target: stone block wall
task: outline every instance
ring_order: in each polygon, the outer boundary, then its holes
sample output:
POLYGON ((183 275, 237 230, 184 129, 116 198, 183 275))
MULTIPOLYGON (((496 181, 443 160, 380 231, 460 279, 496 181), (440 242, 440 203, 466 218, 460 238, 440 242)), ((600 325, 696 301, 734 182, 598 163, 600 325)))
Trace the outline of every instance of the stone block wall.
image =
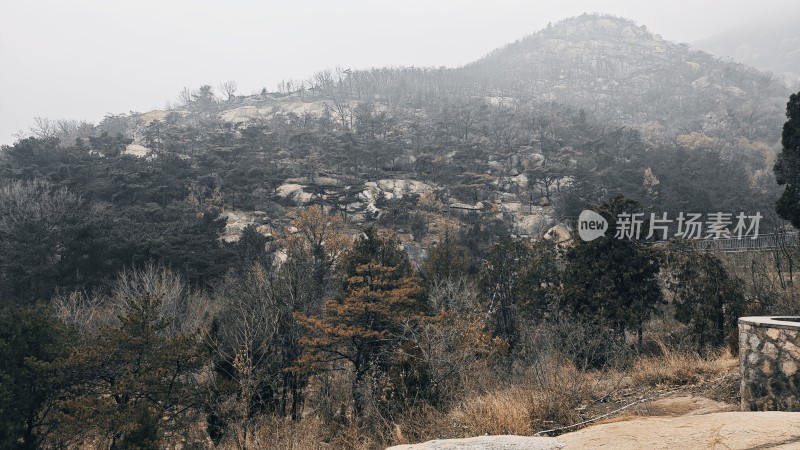
POLYGON ((741 411, 800 411, 800 317, 744 317, 739 319, 739 341, 741 386, 741 411))

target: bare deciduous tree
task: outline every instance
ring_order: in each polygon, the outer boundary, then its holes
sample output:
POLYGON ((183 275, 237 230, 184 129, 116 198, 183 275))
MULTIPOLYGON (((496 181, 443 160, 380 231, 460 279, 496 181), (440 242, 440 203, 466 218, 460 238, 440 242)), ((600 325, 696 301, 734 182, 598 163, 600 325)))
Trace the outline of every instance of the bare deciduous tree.
POLYGON ((405 335, 418 351, 409 353, 408 356, 416 359, 419 366, 427 368, 431 376, 431 385, 436 391, 436 395, 446 401, 459 397, 459 390, 464 379, 464 375, 474 368, 477 361, 491 350, 491 343, 487 334, 483 332, 486 325, 484 315, 480 314, 479 299, 479 290, 475 283, 465 277, 438 279, 431 288, 429 294, 429 301, 437 314, 417 323, 407 323, 405 327, 405 335))
POLYGON ((218 292, 218 303, 222 303, 222 310, 217 319, 218 324, 208 341, 221 363, 217 364, 218 375, 233 381, 235 385, 235 393, 216 408, 221 415, 227 417, 228 422, 244 429, 239 435, 243 448, 250 448, 248 444, 255 430, 247 427, 251 420, 259 413, 259 409, 274 403, 283 371, 282 345, 283 339, 281 332, 284 323, 291 318, 291 308, 274 292, 272 284, 264 268, 256 264, 244 280, 230 280, 218 292))
POLYGON ((219 84, 218 89, 223 93, 225 98, 229 101, 233 99, 238 88, 238 84, 232 80, 230 80, 219 84))
POLYGON ((166 321, 168 325, 163 332, 172 337, 182 331, 181 323, 185 316, 188 292, 182 280, 178 274, 168 269, 158 267, 154 264, 150 263, 140 270, 126 270, 117 278, 110 301, 110 306, 120 314, 132 308, 138 308, 137 304, 144 298, 158 299, 159 305, 159 319, 166 321))
POLYGON ((84 337, 92 333, 98 329, 100 323, 105 323, 112 314, 108 314, 108 309, 103 303, 101 296, 91 296, 83 291, 76 290, 68 294, 61 294, 54 297, 52 303, 57 316, 61 321, 71 326, 84 337))
POLYGON ((447 277, 435 280, 429 290, 428 299, 430 305, 435 311, 442 312, 448 310, 464 313, 479 310, 479 292, 476 285, 465 277, 447 277))
POLYGON ((41 117, 34 117, 34 125, 30 127, 30 134, 34 137, 41 139, 45 139, 56 138, 58 135, 58 125, 56 121, 41 117))
POLYGON ((192 90, 185 86, 178 94, 178 101, 181 106, 186 106, 193 101, 194 94, 192 90))
POLYGON ((48 232, 58 225, 58 218, 74 210, 81 201, 79 196, 71 192, 65 187, 58 188, 49 181, 37 178, 26 182, 16 181, 0 187, 0 231, 10 231, 15 227, 29 221, 34 221, 48 223, 48 232))
POLYGON ((350 102, 343 98, 338 96, 333 96, 333 103, 331 109, 334 114, 339 120, 344 131, 352 129, 353 121, 353 111, 350 102))

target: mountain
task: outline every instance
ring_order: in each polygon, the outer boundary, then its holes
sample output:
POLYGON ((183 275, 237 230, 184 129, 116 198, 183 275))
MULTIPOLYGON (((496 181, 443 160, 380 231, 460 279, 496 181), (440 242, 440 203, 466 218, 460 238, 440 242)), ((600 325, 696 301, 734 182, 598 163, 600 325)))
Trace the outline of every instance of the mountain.
MULTIPOLYGON (((667 41, 626 19, 586 14, 562 21, 463 67, 319 71, 308 79, 283 83, 278 91, 236 96, 236 84, 183 90, 176 108, 109 116, 98 124, 40 121, 32 136, 0 148, 0 411, 0 447, 110 446, 227 448, 246 441, 257 448, 380 448, 382 443, 493 433, 557 433, 633 407, 674 412, 697 400, 643 405, 675 386, 678 392, 708 392, 718 399, 737 400, 736 358, 713 356, 737 340, 737 316, 752 314, 789 314, 799 308, 791 270, 796 253, 783 238, 774 253, 711 253, 684 246, 621 242, 611 236, 656 240, 684 233, 699 237, 761 233, 785 229, 773 213, 778 188, 773 172, 789 89, 776 77, 667 41), (569 227, 586 208, 604 214, 587 227, 607 231, 607 239, 576 245, 569 227)), ((721 418, 707 442, 719 443, 721 418)))
MULTIPOLYGON (((668 41, 630 20, 603 15, 585 14, 558 23, 495 51, 463 69, 468 73, 492 86, 496 90, 512 97, 530 96, 536 99, 570 104, 593 112, 602 120, 615 120, 630 124, 656 121, 676 132, 698 128, 719 127, 725 116, 742 118, 758 108, 764 116, 780 113, 787 98, 787 88, 779 79, 744 65, 723 61, 707 53, 691 50, 689 46, 668 41)), ((761 131, 768 136, 775 122, 767 119, 761 131)))
MULTIPOLYGON (((174 188, 178 199, 191 198, 195 207, 222 209, 228 221, 226 239, 235 240, 246 224, 262 224, 263 233, 279 233, 295 208, 317 203, 338 211, 356 226, 373 222, 399 231, 407 242, 425 246, 453 225, 476 240, 480 233, 538 234, 558 222, 570 222, 584 208, 621 193, 651 210, 670 212, 771 210, 777 188, 771 175, 790 89, 778 78, 665 40, 626 18, 587 14, 552 25, 460 68, 396 68, 320 71, 308 79, 285 83, 278 92, 216 97, 211 86, 183 92, 181 105, 171 110, 109 116, 96 126, 47 127, 41 137, 60 137, 63 147, 82 137, 78 147, 97 157, 115 157, 119 141, 108 141, 119 132, 132 141, 123 152, 150 160, 167 154, 186 161, 185 186, 174 188)), ((28 162, 6 168, 8 174, 32 173, 28 162)), ((64 170, 56 167, 36 172, 53 171, 62 183, 64 170)))
POLYGON ((597 121, 628 126, 656 123, 672 136, 698 131, 718 137, 741 136, 774 144, 778 142, 786 100, 791 91, 782 79, 743 64, 733 62, 665 40, 630 20, 606 15, 585 14, 564 20, 499 49, 468 65, 453 69, 408 68, 320 71, 309 78, 286 85, 284 92, 235 98, 233 102, 205 102, 220 119, 230 122, 264 119, 279 110, 288 113, 322 115, 323 104, 331 105, 331 113, 341 121, 344 112, 333 104, 373 102, 391 115, 405 108, 430 109, 450 100, 462 98, 479 99, 494 104, 555 102, 591 113, 597 121))
POLYGON ((797 10, 794 15, 790 14, 780 17, 775 17, 768 21, 763 20, 757 20, 691 44, 695 48, 706 51, 723 58, 730 58, 738 62, 750 65, 764 71, 769 71, 782 78, 789 84, 796 88, 800 87, 800 30, 795 21, 797 10))

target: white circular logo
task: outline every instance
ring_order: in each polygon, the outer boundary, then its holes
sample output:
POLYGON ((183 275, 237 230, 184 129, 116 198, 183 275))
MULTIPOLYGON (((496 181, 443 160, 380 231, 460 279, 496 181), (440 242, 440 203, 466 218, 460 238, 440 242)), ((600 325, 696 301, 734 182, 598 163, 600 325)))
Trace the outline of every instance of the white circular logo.
POLYGON ((604 235, 608 227, 607 220, 599 214, 591 210, 583 210, 580 214, 578 220, 578 232, 581 239, 588 242, 596 239, 604 235))

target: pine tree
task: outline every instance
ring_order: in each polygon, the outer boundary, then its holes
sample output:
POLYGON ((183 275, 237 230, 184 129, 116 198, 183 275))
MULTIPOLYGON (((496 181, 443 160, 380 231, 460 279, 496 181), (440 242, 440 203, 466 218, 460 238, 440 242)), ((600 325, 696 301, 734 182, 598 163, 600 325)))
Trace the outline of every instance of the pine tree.
POLYGON ((428 285, 440 280, 453 279, 466 275, 470 269, 472 263, 468 250, 454 239, 451 233, 447 232, 442 240, 429 250, 428 256, 423 265, 426 281, 428 285))
POLYGON ((517 320, 517 313, 518 305, 525 294, 524 290, 526 286, 525 279, 526 272, 530 265, 533 257, 530 247, 522 240, 511 238, 505 238, 492 247, 479 275, 479 285, 488 307, 493 336, 505 340, 511 351, 518 339, 517 320))
POLYGON ((670 247, 667 260, 670 275, 667 287, 674 294, 673 303, 675 307, 675 319, 688 325, 699 351, 704 351, 707 346, 719 347, 725 344, 725 339, 736 329, 738 317, 744 313, 744 297, 740 288, 739 280, 729 275, 720 259, 711 253, 698 251, 681 242, 673 242, 670 247))
POLYGON ((787 106, 786 115, 788 119, 783 128, 782 137, 782 143, 783 151, 779 156, 774 168, 776 179, 779 185, 787 185, 776 205, 776 210, 781 217, 790 221, 794 227, 800 228, 800 92, 791 95, 787 106))
POLYGON ((126 448, 138 441, 151 443, 148 448, 161 447, 152 437, 185 430, 193 420, 192 413, 202 407, 202 390, 195 378, 205 363, 198 340, 195 335, 177 333, 163 307, 168 293, 144 289, 117 293, 117 301, 121 306, 118 325, 105 327, 84 342, 76 342, 68 356, 38 366, 52 373, 59 381, 60 399, 56 404, 57 426, 52 436, 54 443, 69 446, 78 445, 83 439, 101 437, 108 440, 112 448, 126 448))
POLYGON ((42 436, 48 433, 52 415, 50 406, 58 393, 55 385, 46 372, 39 370, 30 360, 51 361, 65 353, 68 332, 54 315, 51 309, 41 304, 35 305, 6 305, 0 309, 0 448, 10 448, 29 449, 40 448, 42 436))
POLYGON ((308 369, 327 370, 343 362, 354 372, 352 391, 356 414, 360 417, 364 409, 363 385, 366 377, 370 371, 385 373, 390 369, 393 353, 402 342, 403 325, 417 315, 421 308, 421 295, 423 291, 417 279, 413 277, 408 263, 394 239, 380 238, 375 230, 370 228, 366 232, 365 237, 356 243, 354 250, 347 258, 344 267, 344 287, 342 297, 327 301, 323 317, 315 317, 298 314, 298 320, 310 331, 310 336, 300 339, 305 351, 298 365, 308 369))
MULTIPOLYGON (((641 344, 644 324, 664 299, 657 278, 660 266, 660 257, 656 251, 633 239, 618 239, 613 236, 613 227, 609 227, 606 236, 589 242, 579 241, 566 253, 566 266, 563 283, 563 306, 572 313, 599 325, 610 327, 623 337, 626 330, 635 331, 641 344)), ((615 222, 618 214, 624 212, 631 213, 638 212, 642 207, 638 204, 619 195, 594 209, 606 218, 610 224, 615 222)))

